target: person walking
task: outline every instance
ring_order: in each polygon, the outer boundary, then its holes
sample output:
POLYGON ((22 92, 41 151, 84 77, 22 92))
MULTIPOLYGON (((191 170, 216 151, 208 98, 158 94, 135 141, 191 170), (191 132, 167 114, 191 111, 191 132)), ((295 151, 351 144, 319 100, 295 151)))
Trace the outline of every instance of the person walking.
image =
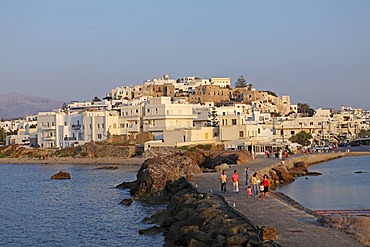
POLYGON ((252 177, 251 181, 253 194, 254 197, 257 197, 259 193, 259 187, 258 189, 260 181, 257 176, 257 172, 255 172, 252 177))
POLYGON ((258 197, 258 201, 259 200, 262 198, 263 201, 264 199, 264 187, 263 182, 260 182, 259 187, 260 185, 260 193, 258 197))
POLYGON ((222 171, 222 172, 219 178, 220 178, 221 188, 221 192, 227 193, 226 192, 227 176, 225 173, 225 171, 222 171))
POLYGON ((263 181, 264 190, 264 197, 266 198, 268 197, 269 187, 269 178, 267 174, 264 174, 263 179, 262 183, 263 181))
POLYGON ((233 188, 233 192, 234 192, 238 193, 239 191, 239 185, 238 187, 239 179, 237 170, 234 170, 234 172, 232 176, 233 188))
POLYGON ((246 183, 247 188, 249 184, 250 169, 250 167, 248 167, 245 169, 246 183))

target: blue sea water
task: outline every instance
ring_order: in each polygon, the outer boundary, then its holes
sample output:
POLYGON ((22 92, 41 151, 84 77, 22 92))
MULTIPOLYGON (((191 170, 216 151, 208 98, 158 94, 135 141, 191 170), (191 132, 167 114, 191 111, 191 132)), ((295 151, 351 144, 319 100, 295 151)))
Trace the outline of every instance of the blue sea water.
POLYGON ((5 164, 0 166, 0 246, 7 246, 150 246, 162 246, 164 237, 160 235, 152 236, 139 235, 139 229, 151 227, 140 222, 143 218, 152 214, 160 207, 156 206, 145 205, 135 201, 132 205, 127 207, 119 204, 122 199, 130 197, 129 191, 115 188, 120 182, 136 180, 136 171, 126 171, 124 165, 117 170, 93 170, 98 166, 92 165, 18 165, 5 164), (50 180, 51 176, 61 170, 71 172, 72 180, 50 180))
POLYGON ((315 171, 323 174, 319 176, 313 176, 301 177, 289 185, 285 185, 278 188, 279 191, 291 197, 305 207, 315 210, 352 209, 370 209, 370 156, 353 156, 333 160, 309 167, 309 171, 315 171), (357 172, 364 172, 362 173, 355 173, 357 172))

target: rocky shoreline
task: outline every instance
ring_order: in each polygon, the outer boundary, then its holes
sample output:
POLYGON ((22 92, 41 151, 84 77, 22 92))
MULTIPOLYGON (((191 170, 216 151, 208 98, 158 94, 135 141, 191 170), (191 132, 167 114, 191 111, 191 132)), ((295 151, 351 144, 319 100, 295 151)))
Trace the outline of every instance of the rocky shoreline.
MULTIPOLYGON (((222 203, 213 193, 200 193, 191 185, 192 174, 200 173, 205 170, 215 169, 216 165, 223 161, 219 160, 212 165, 204 165, 204 158, 198 159, 205 154, 183 153, 149 159, 144 162, 138 173, 136 181, 123 183, 116 187, 128 188, 135 199, 151 203, 168 203, 167 209, 156 214, 146 221, 160 225, 147 229, 143 229, 141 233, 147 233, 153 230, 158 233, 165 233, 165 246, 232 246, 231 243, 236 246, 264 246, 260 240, 256 239, 257 230, 253 228, 253 222, 247 227, 243 225, 248 230, 244 232, 240 229, 234 231, 230 230, 235 222, 239 222, 238 215, 234 215, 226 202, 222 203), (215 229, 222 229, 225 225, 227 230, 215 233, 215 229), (233 215, 231 218, 219 219, 223 215, 233 215), (200 216, 207 212, 213 212, 205 218, 200 216), (209 227, 208 222, 212 222, 213 227, 209 227), (230 242, 239 238, 240 242, 230 242), (224 222, 229 221, 233 223, 228 225, 224 222), (221 224, 217 226, 213 220, 221 224), (221 241, 224 245, 216 245, 221 241), (198 208, 198 211, 190 211, 198 208), (189 217, 194 214, 197 217, 189 217)), ((307 176, 307 166, 349 155, 345 153, 330 153, 326 154, 292 157, 283 164, 279 163, 260 169, 259 174, 270 174, 271 184, 277 186, 291 182, 298 176, 307 176)), ((275 238, 272 227, 264 240, 275 238)), ((302 211, 306 210, 295 202, 290 205, 302 211)), ((329 225, 329 218, 318 222, 324 225, 329 225)), ((363 243, 367 241, 356 238, 363 243)), ((316 218, 323 218, 316 214, 316 218)), ((212 163, 212 159, 206 160, 212 163)))
POLYGON ((143 222, 160 225, 141 230, 140 233, 145 234, 152 234, 165 233, 165 242, 164 246, 220 246, 273 246, 273 242, 265 241, 276 236, 273 229, 259 229, 246 219, 242 217, 230 208, 223 198, 211 193, 198 193, 194 187, 184 178, 180 179, 167 185, 167 191, 170 197, 166 210, 161 210, 150 217, 143 220, 143 222))

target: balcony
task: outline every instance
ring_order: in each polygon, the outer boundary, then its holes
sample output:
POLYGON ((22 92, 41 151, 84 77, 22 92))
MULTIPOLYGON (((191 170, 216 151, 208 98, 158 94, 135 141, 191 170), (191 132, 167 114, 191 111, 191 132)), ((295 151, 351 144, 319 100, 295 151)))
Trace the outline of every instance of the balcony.
POLYGON ((80 130, 81 126, 80 124, 72 124, 71 126, 73 130, 80 130))
POLYGON ((45 125, 41 125, 41 129, 44 130, 55 129, 56 128, 55 125, 49 125, 43 124, 45 125))
POLYGON ((78 139, 75 137, 64 137, 64 140, 67 141, 75 141, 78 139))
POLYGON ((46 136, 45 135, 44 140, 50 140, 48 141, 52 140, 55 140, 55 136, 46 136))

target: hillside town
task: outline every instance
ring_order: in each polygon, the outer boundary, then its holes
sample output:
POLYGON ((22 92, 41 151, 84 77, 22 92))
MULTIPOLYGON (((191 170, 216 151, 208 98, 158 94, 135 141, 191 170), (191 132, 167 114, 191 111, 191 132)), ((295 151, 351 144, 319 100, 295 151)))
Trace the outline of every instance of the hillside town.
POLYGON ((312 109, 306 104, 292 104, 288 95, 278 96, 272 91, 259 91, 240 76, 233 88, 231 78, 199 78, 195 76, 172 79, 166 74, 161 78, 146 80, 140 85, 125 86, 114 88, 102 99, 95 97, 91 102, 72 102, 50 112, 43 112, 17 120, 2 120, 1 124, 3 145, 15 144, 46 148, 62 148, 81 145, 91 142, 108 141, 122 143, 143 145, 145 150, 155 147, 177 147, 193 145, 223 145, 226 150, 247 150, 254 154, 261 154, 284 147, 294 150, 302 148, 300 144, 292 142, 292 137, 302 132, 310 134, 310 145, 325 146, 347 144, 358 137, 361 131, 370 129, 370 111, 341 106, 340 110, 326 109, 312 109))

